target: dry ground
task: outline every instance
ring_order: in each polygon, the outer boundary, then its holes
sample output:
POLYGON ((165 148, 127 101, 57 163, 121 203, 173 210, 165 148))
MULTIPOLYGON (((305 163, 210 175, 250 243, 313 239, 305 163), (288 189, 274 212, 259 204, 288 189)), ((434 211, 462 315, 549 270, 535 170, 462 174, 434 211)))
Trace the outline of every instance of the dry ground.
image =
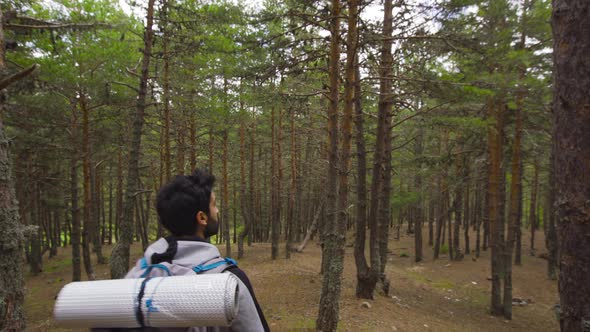
MULTIPOLYGON (((513 296, 533 300, 532 305, 514 307, 512 322, 488 315, 490 283, 487 279, 490 275, 489 251, 483 253, 476 262, 469 255, 461 262, 450 262, 445 255, 437 261, 432 261, 432 250, 425 245, 425 262, 413 263, 413 236, 403 236, 400 241, 390 240, 391 251, 387 271, 392 283, 392 293, 387 297, 378 294, 370 303, 372 308, 360 307, 363 301, 355 298, 355 273, 353 249, 347 245, 339 327, 340 331, 552 331, 559 331, 552 308, 558 300, 556 282, 546 279, 546 260, 528 256, 528 242, 526 233, 523 240, 523 266, 513 268, 513 296)), ((321 249, 316 243, 310 243, 302 254, 293 254, 291 259, 270 260, 270 244, 256 244, 246 249, 246 257, 240 260, 239 264, 248 274, 252 282, 258 299, 273 331, 314 331, 322 279, 319 273, 321 261, 321 249)), ((32 331, 65 331, 56 327, 51 317, 54 300, 60 288, 71 279, 69 247, 60 251, 58 257, 45 261, 45 271, 39 276, 27 276, 26 310, 28 318, 28 329, 32 331)), ((108 266, 96 266, 97 275, 103 279, 108 277, 108 266)), ((537 233, 537 248, 544 248, 542 231, 537 233)), ((139 248, 134 246, 132 258, 137 259, 140 255, 139 248)), ((105 253, 110 253, 110 247, 105 247, 105 253)))

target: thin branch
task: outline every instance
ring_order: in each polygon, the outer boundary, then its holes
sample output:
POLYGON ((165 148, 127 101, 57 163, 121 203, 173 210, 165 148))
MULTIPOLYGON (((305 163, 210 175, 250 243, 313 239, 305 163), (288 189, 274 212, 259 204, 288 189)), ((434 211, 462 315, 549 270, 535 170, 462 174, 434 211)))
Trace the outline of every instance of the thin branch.
POLYGON ((0 81, 0 90, 1 90, 7 87, 13 83, 26 77, 33 73, 36 69, 40 67, 40 65, 36 64, 35 64, 30 67, 14 74, 1 80, 0 81))
POLYGON ((399 146, 392 148, 392 151, 395 151, 401 149, 406 146, 417 138, 417 136, 415 136, 405 142, 399 146))
POLYGON ((20 29, 33 30, 37 29, 42 30, 52 30, 72 28, 83 28, 85 29, 99 27, 109 28, 113 28, 113 26, 109 24, 103 23, 71 23, 55 24, 49 23, 36 25, 32 25, 12 23, 5 23, 3 28, 10 29, 20 29))
POLYGON ((125 86, 133 90, 137 93, 139 93, 138 89, 126 83, 119 82, 113 81, 112 81, 109 83, 125 86))

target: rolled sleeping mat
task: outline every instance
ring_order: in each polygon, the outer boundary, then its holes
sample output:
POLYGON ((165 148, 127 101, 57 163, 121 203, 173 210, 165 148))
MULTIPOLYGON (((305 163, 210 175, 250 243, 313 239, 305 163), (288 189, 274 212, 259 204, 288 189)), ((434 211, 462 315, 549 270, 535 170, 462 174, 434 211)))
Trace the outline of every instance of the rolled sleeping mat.
POLYGON ((238 311, 238 279, 232 273, 202 274, 201 275, 91 281, 70 283, 63 287, 58 296, 54 310, 54 318, 60 326, 74 328, 114 328, 230 326, 238 311))

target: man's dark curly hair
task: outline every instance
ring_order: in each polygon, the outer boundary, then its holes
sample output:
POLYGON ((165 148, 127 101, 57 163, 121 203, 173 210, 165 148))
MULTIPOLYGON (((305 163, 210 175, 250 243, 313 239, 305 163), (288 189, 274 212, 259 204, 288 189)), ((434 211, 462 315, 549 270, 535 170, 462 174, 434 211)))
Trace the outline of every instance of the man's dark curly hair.
POLYGON ((190 236, 195 235, 197 228, 196 215, 200 210, 209 215, 209 206, 211 198, 212 189, 215 181, 215 177, 204 170, 197 169, 190 175, 178 175, 169 183, 162 187, 158 193, 156 200, 156 207, 161 224, 175 236, 189 235, 190 236))

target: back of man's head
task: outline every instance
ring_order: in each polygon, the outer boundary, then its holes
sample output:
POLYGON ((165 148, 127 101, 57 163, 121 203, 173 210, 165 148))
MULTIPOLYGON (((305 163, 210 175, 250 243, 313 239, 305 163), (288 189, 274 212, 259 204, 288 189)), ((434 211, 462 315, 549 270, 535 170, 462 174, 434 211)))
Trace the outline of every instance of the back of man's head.
POLYGON ((209 215, 209 206, 211 198, 212 189, 215 181, 215 177, 204 170, 197 169, 190 175, 178 175, 170 182, 162 187, 158 193, 156 200, 156 207, 161 224, 175 236, 195 235, 197 228, 196 216, 199 210, 209 215))

